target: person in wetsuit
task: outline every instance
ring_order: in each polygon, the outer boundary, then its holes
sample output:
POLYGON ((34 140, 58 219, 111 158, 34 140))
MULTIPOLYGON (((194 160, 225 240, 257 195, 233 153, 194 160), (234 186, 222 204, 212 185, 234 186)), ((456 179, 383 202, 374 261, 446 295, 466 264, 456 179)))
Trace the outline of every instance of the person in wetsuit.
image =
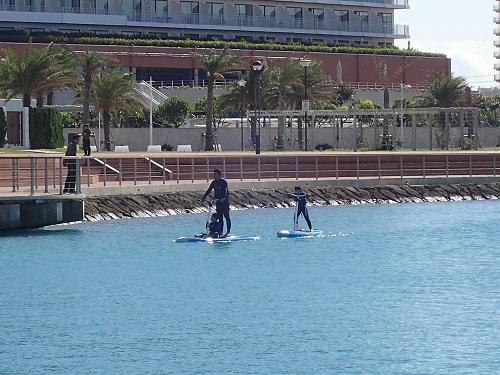
POLYGON ((91 154, 91 149, 90 142, 91 134, 92 134, 88 124, 85 124, 83 128, 82 134, 83 144, 84 156, 90 156, 91 154))
POLYGON ((308 212, 306 205, 307 205, 307 199, 306 201, 307 193, 303 192, 300 186, 296 186, 293 193, 291 195, 297 204, 297 210, 295 220, 295 226, 298 227, 298 222, 300 215, 303 215, 308 225, 309 231, 312 231, 312 225, 309 217, 308 212))
POLYGON ((217 238, 222 237, 223 229, 223 222, 215 212, 214 214, 212 214, 210 222, 207 223, 207 236, 211 238, 217 238))
POLYGON ((229 194, 228 185, 226 180, 222 178, 222 173, 219 169, 215 169, 213 173, 214 173, 214 179, 205 193, 202 198, 203 203, 207 197, 214 190, 214 199, 216 202, 216 213, 221 222, 223 218, 225 219, 227 232, 224 235, 224 237, 230 236, 231 226, 231 221, 229 211, 229 194))

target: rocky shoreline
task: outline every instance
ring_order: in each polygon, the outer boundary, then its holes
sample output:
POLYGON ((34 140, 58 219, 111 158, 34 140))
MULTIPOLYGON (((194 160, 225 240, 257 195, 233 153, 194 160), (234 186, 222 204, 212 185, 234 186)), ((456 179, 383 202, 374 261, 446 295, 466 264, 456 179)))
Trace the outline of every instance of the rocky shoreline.
MULTIPOLYGON (((319 206, 338 205, 383 204, 427 202, 461 201, 472 200, 500 199, 500 184, 467 184, 445 185, 411 185, 407 184, 399 186, 393 185, 366 187, 336 187, 332 186, 317 188, 305 188, 310 204, 319 206)), ((92 221, 137 217, 155 217, 193 213, 206 212, 207 208, 202 206, 200 202, 201 194, 193 192, 183 192, 179 193, 143 194, 93 197, 85 199, 85 220, 92 221)), ((280 189, 250 189, 231 192, 231 205, 233 209, 268 208, 290 207, 294 204, 289 195, 290 190, 280 189)))

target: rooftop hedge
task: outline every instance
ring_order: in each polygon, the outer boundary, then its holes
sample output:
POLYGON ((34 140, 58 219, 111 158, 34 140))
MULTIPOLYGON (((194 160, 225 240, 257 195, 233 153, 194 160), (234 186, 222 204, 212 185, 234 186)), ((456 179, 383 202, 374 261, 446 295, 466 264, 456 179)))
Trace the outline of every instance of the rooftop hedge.
POLYGON ((155 37, 112 35, 75 34, 55 33, 34 33, 28 34, 21 31, 1 31, 0 36, 0 42, 26 42, 30 39, 35 43, 47 43, 52 42, 62 44, 118 45, 133 46, 175 47, 194 48, 226 48, 235 49, 260 50, 336 53, 363 54, 371 54, 405 56, 436 57, 446 57, 446 55, 419 51, 414 49, 402 49, 393 46, 383 47, 368 45, 355 46, 351 45, 338 45, 295 43, 283 43, 272 41, 265 42, 241 40, 198 40, 175 38, 163 39, 159 37, 155 37))

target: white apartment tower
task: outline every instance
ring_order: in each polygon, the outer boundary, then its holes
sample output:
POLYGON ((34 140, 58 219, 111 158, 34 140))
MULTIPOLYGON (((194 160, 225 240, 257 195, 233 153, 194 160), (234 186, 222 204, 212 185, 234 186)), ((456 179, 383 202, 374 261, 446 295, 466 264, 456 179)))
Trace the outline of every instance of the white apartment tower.
MULTIPOLYGON (((496 0, 496 3, 494 7, 494 11, 496 12, 496 15, 494 19, 495 25, 495 27, 494 32, 497 37, 494 43, 495 47, 495 54, 494 54, 497 61, 500 61, 500 0, 496 0)), ((497 72, 498 72, 495 76, 495 80, 496 82, 500 82, 500 63, 496 62, 494 67, 497 72)))
POLYGON ((408 26, 394 24, 394 11, 409 8, 408 0, 203 0, 0 0, 0 31, 21 29, 30 32, 49 32, 136 35, 156 35, 163 38, 174 37, 221 39, 274 40, 282 42, 321 42, 331 44, 355 44, 392 45, 395 39, 409 37, 408 26))

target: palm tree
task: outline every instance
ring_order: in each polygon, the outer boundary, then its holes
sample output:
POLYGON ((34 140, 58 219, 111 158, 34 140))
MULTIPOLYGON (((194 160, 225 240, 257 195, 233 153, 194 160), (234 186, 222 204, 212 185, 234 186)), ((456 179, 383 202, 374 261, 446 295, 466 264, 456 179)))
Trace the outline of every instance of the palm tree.
MULTIPOLYGON (((274 66, 269 70, 267 70, 268 74, 263 78, 263 100, 266 104, 266 107, 279 110, 283 110, 294 109, 297 103, 297 91, 299 87, 304 86, 301 78, 302 74, 302 67, 295 61, 286 60, 281 66, 274 66)), ((278 119, 277 149, 282 150, 284 146, 285 117, 281 115, 278 119)))
POLYGON ((116 71, 114 72, 106 72, 101 74, 95 79, 92 91, 92 97, 96 108, 102 112, 104 129, 106 150, 110 152, 110 127, 112 115, 115 120, 119 113, 139 114, 142 110, 142 103, 137 93, 135 85, 130 75, 116 71))
POLYGON ((81 69, 80 80, 80 88, 83 108, 82 119, 82 124, 89 124, 91 95, 92 86, 98 75, 105 67, 110 65, 115 61, 105 55, 94 51, 86 51, 78 58, 81 69))
POLYGON ((70 86, 74 83, 75 73, 72 63, 72 55, 67 49, 59 47, 55 48, 50 46, 35 50, 29 42, 24 51, 19 56, 12 49, 4 49, 1 51, 4 57, 0 62, 0 90, 6 94, 6 99, 9 100, 18 96, 22 96, 23 106, 23 137, 22 144, 26 147, 30 147, 29 136, 29 112, 32 97, 39 97, 47 94, 56 89, 70 86))
POLYGON ((205 70, 207 75, 207 95, 206 128, 206 138, 205 151, 212 151, 214 147, 213 109, 214 91, 214 81, 217 79, 224 79, 223 73, 236 69, 240 64, 240 59, 230 54, 227 49, 220 51, 211 50, 209 53, 195 54, 195 57, 205 70))
POLYGON ((446 108, 463 105, 464 100, 464 93, 467 86, 465 78, 460 76, 446 75, 439 75, 435 77, 426 93, 419 98, 422 105, 430 107, 435 107, 446 108))

